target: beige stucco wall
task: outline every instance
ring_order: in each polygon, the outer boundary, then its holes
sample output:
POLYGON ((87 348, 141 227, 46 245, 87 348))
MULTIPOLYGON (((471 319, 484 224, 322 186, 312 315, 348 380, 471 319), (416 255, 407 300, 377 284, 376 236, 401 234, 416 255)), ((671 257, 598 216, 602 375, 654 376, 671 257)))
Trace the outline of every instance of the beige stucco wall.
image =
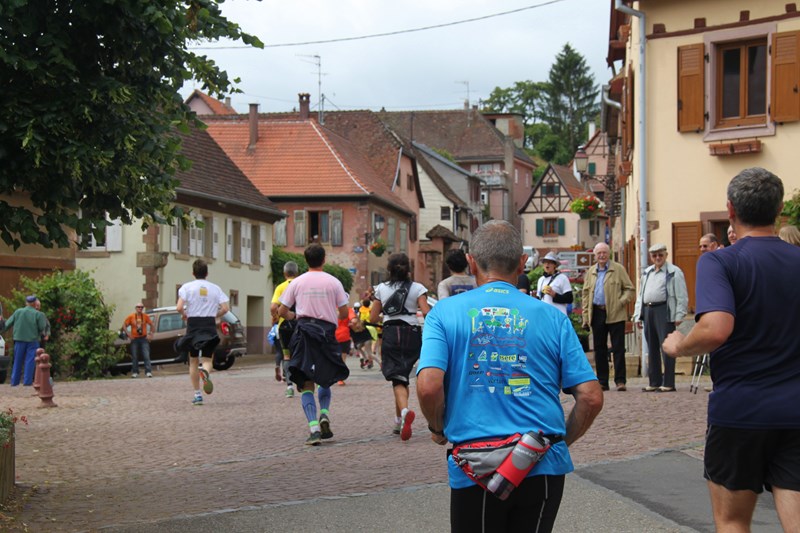
MULTIPOLYGON (((115 328, 122 324, 125 316, 133 310, 133 306, 144 297, 145 278, 141 268, 137 266, 137 254, 145 250, 140 223, 136 221, 132 226, 122 226, 122 252, 79 253, 76 262, 79 269, 91 271, 102 291, 106 303, 116 305, 112 318, 111 327, 115 328)), ((260 333, 268 324, 268 310, 273 290, 269 261, 272 249, 272 226, 267 224, 266 240, 267 258, 265 266, 231 264, 225 260, 225 215, 213 214, 220 229, 218 258, 208 260, 209 266, 208 280, 218 284, 228 295, 232 289, 239 292, 238 305, 233 305, 232 309, 248 329, 260 333)), ((196 257, 169 252, 170 248, 170 232, 168 227, 161 230, 159 237, 159 249, 167 252, 167 263, 160 271, 157 306, 176 305, 176 287, 192 279, 192 264, 196 257)), ((245 220, 257 225, 256 220, 245 220)))
MULTIPOLYGON (((704 42, 704 32, 690 35, 649 39, 646 46, 647 200, 649 204, 648 224, 658 223, 658 227, 651 232, 649 242, 665 242, 672 252, 672 227, 675 222, 699 221, 701 212, 724 211, 726 203, 726 188, 730 179, 745 167, 760 166, 766 168, 782 178, 788 198, 794 189, 800 188, 800 176, 796 170, 796 157, 786 156, 795 152, 800 140, 800 122, 778 125, 774 135, 759 137, 763 144, 762 153, 720 157, 709 155, 709 146, 713 141, 704 139, 704 133, 678 133, 677 127, 677 50, 679 46, 704 42)), ((668 32, 691 29, 695 18, 706 17, 707 26, 737 22, 741 10, 749 10, 751 20, 783 13, 785 2, 768 1, 757 3, 735 0, 721 2, 683 0, 668 2, 640 2, 640 8, 646 11, 648 28, 657 23, 664 23, 668 32)), ((638 96, 642 87, 639 66, 639 42, 638 19, 634 19, 632 34, 628 44, 628 57, 633 65, 636 80, 634 134, 633 173, 626 191, 625 229, 627 237, 638 230, 638 210, 641 173, 639 152, 638 123, 642 119, 638 96)), ((776 22, 777 31, 800 30, 800 18, 776 22)))

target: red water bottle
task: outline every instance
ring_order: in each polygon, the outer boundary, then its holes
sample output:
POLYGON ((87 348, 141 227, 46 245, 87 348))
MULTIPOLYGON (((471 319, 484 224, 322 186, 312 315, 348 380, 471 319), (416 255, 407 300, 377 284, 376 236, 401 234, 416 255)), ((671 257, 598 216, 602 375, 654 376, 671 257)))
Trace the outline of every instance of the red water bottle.
POLYGON ((544 455, 550 447, 550 441, 540 432, 529 431, 522 436, 508 456, 503 461, 487 484, 487 490, 503 501, 507 499, 513 489, 517 487, 535 465, 544 455))

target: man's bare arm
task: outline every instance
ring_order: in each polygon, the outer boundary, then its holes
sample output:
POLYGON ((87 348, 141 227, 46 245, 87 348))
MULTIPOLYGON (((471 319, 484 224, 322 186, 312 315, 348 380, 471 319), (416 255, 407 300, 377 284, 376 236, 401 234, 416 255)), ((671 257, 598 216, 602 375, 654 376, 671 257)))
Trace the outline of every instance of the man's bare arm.
MULTIPOLYGON (((438 432, 443 431, 444 425, 445 397, 443 384, 445 372, 442 369, 428 367, 421 370, 418 375, 416 385, 418 398, 421 410, 431 428, 438 432)), ((438 435, 434 433, 431 439, 438 444, 442 445, 446 444, 447 440, 443 435, 438 435)))
POLYGON ((338 310, 338 316, 339 320, 343 320, 348 318, 349 312, 348 305, 346 304, 344 305, 339 307, 338 310))
POLYGON ((565 443, 569 446, 586 433, 601 410, 603 406, 604 400, 603 393, 600 385, 597 381, 594 380, 585 382, 571 388, 573 394, 575 399, 575 404, 567 419, 565 443))
POLYGON ((280 304, 277 311, 277 315, 287 320, 294 319, 296 317, 295 313, 291 311, 288 307, 283 304, 280 304))
POLYGON ((699 355, 709 353, 723 344, 731 335, 735 321, 734 316, 729 313, 720 311, 704 313, 686 337, 676 330, 667 337, 662 345, 663 352, 672 357, 678 357, 699 355))

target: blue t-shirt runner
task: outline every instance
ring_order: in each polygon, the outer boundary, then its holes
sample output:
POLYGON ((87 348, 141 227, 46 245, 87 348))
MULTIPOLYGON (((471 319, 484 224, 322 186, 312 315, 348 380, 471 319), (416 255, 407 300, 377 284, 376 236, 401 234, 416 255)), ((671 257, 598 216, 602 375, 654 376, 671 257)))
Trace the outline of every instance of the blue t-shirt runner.
MULTIPOLYGON (((427 316, 423 333, 423 343, 418 372, 428 367, 444 370, 445 404, 444 433, 453 444, 490 437, 502 437, 534 430, 550 434, 564 435, 566 431, 564 413, 560 401, 560 390, 596 379, 568 318, 555 308, 520 292, 508 282, 491 282, 465 293, 440 301, 427 316)), ((563 475, 572 471, 573 467, 566 444, 559 441, 528 475, 563 475)), ((469 487, 474 484, 449 457, 448 462, 450 486, 456 489, 469 487)))

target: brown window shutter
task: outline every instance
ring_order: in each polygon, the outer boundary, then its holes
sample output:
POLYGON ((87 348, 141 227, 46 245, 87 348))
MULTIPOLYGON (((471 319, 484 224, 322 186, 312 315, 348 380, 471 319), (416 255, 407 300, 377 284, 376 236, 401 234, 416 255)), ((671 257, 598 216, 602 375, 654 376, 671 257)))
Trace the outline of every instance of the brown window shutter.
POLYGON ((705 50, 703 43, 678 47, 678 132, 697 132, 705 129, 704 114, 704 58, 705 50))
POLYGON ((800 77, 800 60, 798 56, 800 52, 800 32, 775 33, 772 38, 772 65, 771 80, 772 84, 771 119, 776 122, 790 122, 800 120, 800 94, 798 90, 798 84, 800 77))
POLYGON ((634 72, 632 67, 629 63, 624 83, 623 108, 622 118, 623 122, 622 135, 622 159, 629 159, 634 142, 634 130, 633 126, 634 118, 634 72))

